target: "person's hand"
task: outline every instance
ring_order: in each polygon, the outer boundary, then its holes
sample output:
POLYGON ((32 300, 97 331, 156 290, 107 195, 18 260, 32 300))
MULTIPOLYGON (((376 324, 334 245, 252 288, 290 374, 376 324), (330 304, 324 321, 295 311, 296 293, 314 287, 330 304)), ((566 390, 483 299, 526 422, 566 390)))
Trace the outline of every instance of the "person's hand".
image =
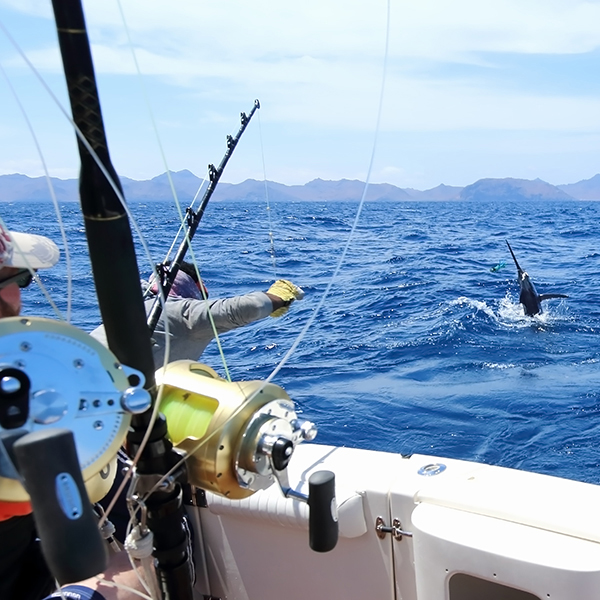
POLYGON ((132 567, 126 552, 124 550, 118 553, 111 553, 111 557, 109 565, 106 571, 97 576, 78 583, 77 585, 81 585, 100 592, 106 600, 139 600, 141 596, 132 591, 112 585, 110 584, 117 584, 144 594, 147 594, 140 582, 137 575, 132 567))
POLYGON ((280 279, 273 283, 267 292, 267 294, 273 303, 274 311, 269 315, 272 317, 282 317, 289 309, 290 304, 295 300, 300 300, 304 297, 304 293, 302 289, 287 280, 280 279))

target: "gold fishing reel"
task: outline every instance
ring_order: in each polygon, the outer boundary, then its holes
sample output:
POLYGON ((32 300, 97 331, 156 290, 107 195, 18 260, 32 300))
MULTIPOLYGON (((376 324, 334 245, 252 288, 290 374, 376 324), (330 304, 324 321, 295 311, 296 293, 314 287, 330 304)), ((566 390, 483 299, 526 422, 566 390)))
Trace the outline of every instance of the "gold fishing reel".
POLYGON ((280 386, 259 381, 227 382, 208 366, 188 360, 181 360, 171 363, 156 373, 157 384, 164 386, 160 402, 160 409, 166 416, 169 435, 175 446, 188 454, 188 480, 194 485, 234 499, 246 498, 255 491, 270 486, 275 480, 287 482, 286 468, 297 444, 304 440, 312 440, 316 435, 316 428, 312 423, 298 418, 293 404, 287 393, 280 386))
POLYGON ((125 437, 133 413, 144 412, 150 405, 150 395, 143 389, 144 377, 139 371, 120 364, 109 350, 86 333, 66 323, 42 318, 26 317, 0 318, 0 501, 21 502, 31 499, 22 484, 22 479, 16 468, 12 448, 15 443, 29 434, 43 435, 44 430, 70 430, 73 435, 81 472, 90 501, 96 502, 105 496, 113 483, 117 466, 116 455, 125 437))
POLYGON ((309 504, 309 543, 312 549, 319 552, 327 552, 335 547, 338 537, 337 507, 335 499, 335 474, 329 471, 319 471, 310 475, 308 495, 290 486, 286 469, 297 444, 315 439, 317 429, 311 422, 298 418, 293 404, 286 392, 275 384, 258 381, 229 382, 221 378, 208 366, 188 360, 181 360, 169 364, 156 372, 156 382, 164 387, 159 394, 160 409, 166 416, 169 436, 176 447, 187 454, 187 477, 190 484, 235 499, 242 499, 261 489, 277 484, 284 497, 309 504))

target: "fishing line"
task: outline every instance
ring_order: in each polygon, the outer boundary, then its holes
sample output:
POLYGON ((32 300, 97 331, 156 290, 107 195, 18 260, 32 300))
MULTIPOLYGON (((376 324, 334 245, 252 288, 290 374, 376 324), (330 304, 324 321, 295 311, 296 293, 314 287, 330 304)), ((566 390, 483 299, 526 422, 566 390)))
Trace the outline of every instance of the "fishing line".
MULTIPOLYGON (((115 193, 128 217, 139 239, 148 263, 152 266, 153 276, 158 277, 149 248, 136 220, 130 210, 119 188, 86 138, 32 63, 0 21, 0 26, 7 37, 59 109, 71 125, 76 135, 93 159, 115 193)), ((160 386, 146 433, 133 460, 133 465, 136 465, 148 441, 152 427, 157 418, 164 385, 160 386)), ((105 514, 100 520, 100 526, 105 521, 113 507, 119 494, 123 491, 124 486, 131 475, 132 469, 124 477, 123 482, 106 510, 105 514)), ((164 319, 165 333, 165 354, 163 367, 167 366, 170 349, 170 335, 168 319, 164 319)), ((159 298, 164 311, 166 300, 159 287, 159 298)), ((190 251, 194 260, 193 251, 190 245, 190 251)), ((225 360, 224 355, 221 356, 225 360)))
POLYGON ((314 322, 322 307, 334 283, 343 264, 351 242, 354 236, 365 201, 367 192, 369 185, 376 152, 377 147, 383 109, 383 103, 386 79, 387 79, 387 67, 389 51, 390 11, 390 0, 387 0, 386 30, 383 69, 376 124, 371 155, 364 188, 363 192, 351 230, 341 256, 323 295, 314 311, 290 348, 277 366, 265 381, 265 384, 271 381, 287 362, 303 339, 314 322))
MULTIPOLYGON (((116 0, 126 33, 129 45, 136 69, 142 88, 142 93, 148 109, 159 148, 179 217, 181 225, 180 230, 185 227, 185 219, 177 195, 160 138, 147 92, 144 79, 141 72, 120 0, 116 0)), ((207 305, 207 312, 221 359, 228 381, 231 381, 226 359, 220 341, 216 326, 211 313, 207 305)), ((185 237, 199 280, 202 282, 196 258, 188 234, 187 230, 184 230, 185 237)), ((170 342, 169 345, 165 344, 165 367, 168 361, 170 346, 170 342)), ((169 335, 167 324, 169 320, 164 317, 163 322, 165 325, 165 335, 168 341, 169 335)), ((165 304, 161 301, 162 310, 166 315, 166 309, 165 304)), ((154 265, 154 261, 150 260, 155 277, 156 273, 154 265)), ((202 292, 205 301, 207 301, 206 295, 202 292)), ((199 188, 194 201, 200 192, 199 188)), ((120 201, 124 204, 124 200, 120 201)))
MULTIPOLYGON (((374 144, 364 190, 350 234, 334 273, 313 315, 277 367, 263 383, 262 388, 271 381, 289 359, 310 328, 330 291, 343 263, 356 228, 365 200, 373 165, 380 123, 387 64, 389 40, 389 27, 390 5, 388 0, 384 68, 374 144)), ((94 151, 81 132, 28 59, 2 25, 4 32, 13 44, 62 112, 71 124, 77 136, 97 163, 99 168, 109 182, 123 206, 142 244, 145 254, 151 264, 153 263, 150 253, 139 228, 120 192, 94 151)), ((150 494, 162 484, 187 458, 184 458, 168 471, 146 496, 150 494)), ((224 427, 225 423, 209 435, 201 440, 192 453, 196 451, 205 444, 224 427)), ((257 390, 231 415, 230 419, 234 418, 261 390, 257 390)), ((160 386, 159 393, 151 419, 151 424, 155 420, 160 402, 160 395, 164 386, 160 386)), ((130 469, 126 475, 113 501, 119 496, 134 469, 130 469)), ((150 427, 132 464, 136 464, 150 432, 150 427)), ((112 501, 105 514, 105 519, 114 505, 112 501)), ((169 180, 172 186, 172 180, 167 168, 169 180)), ((160 297, 164 308, 165 298, 160 297)), ((168 322, 164 327, 168 332, 168 322)), ((146 597, 138 592, 134 591, 142 597, 146 597)), ((156 277, 156 271, 153 266, 153 271, 156 277)))
MULTIPOLYGON (((186 222, 182 221, 178 230, 171 245, 166 254, 163 262, 169 260, 171 253, 176 245, 180 235, 183 230, 186 222)), ((199 196, 202 189, 207 181, 207 175, 205 175, 202 181, 199 186, 197 191, 189 207, 191 209, 194 205, 199 196)))
MULTIPOLYGON (((1 27, 8 38, 63 114, 71 124, 78 138, 90 154, 114 191, 138 236, 145 254, 156 277, 156 270, 148 247, 137 223, 127 205, 119 188, 115 183, 102 162, 68 113, 67 113, 31 62, 0 21, 1 27)), ((159 412, 164 386, 160 385, 158 390, 146 432, 132 461, 131 467, 125 475, 113 498, 99 522, 99 528, 107 520, 117 500, 123 492, 124 488, 133 473, 146 446, 159 412)), ((165 345, 165 358, 163 367, 167 365, 170 347, 168 318, 164 322, 166 336, 165 345)), ((103 581, 104 584, 130 591, 140 597, 152 600, 152 598, 128 587, 103 581)), ((164 310, 166 300, 163 294, 159 292, 160 301, 164 310)), ((174 189, 173 191, 175 200, 181 217, 181 212, 174 189)), ((222 353, 222 357, 225 364, 225 358, 222 353)), ((169 174, 169 180, 172 182, 169 174)), ((211 320, 214 329, 214 324, 211 320)))
POLYGON ((46 91, 57 107, 72 127, 77 137, 81 142, 94 160, 118 198, 141 242, 146 258, 150 264, 154 264, 147 244, 136 221, 133 216, 121 192, 98 156, 76 124, 37 70, 5 27, 0 21, 0 27, 46 91))
POLYGON ((263 381, 261 386, 242 403, 235 409, 227 420, 208 435, 204 437, 190 450, 188 454, 175 464, 151 489, 143 498, 146 499, 159 488, 163 481, 173 474, 187 459, 191 455, 195 453, 225 428, 227 424, 239 414, 272 380, 290 358, 314 322, 330 291, 343 263, 358 224, 361 212, 364 205, 371 175, 379 135, 386 79, 389 50, 390 10, 390 0, 387 0, 386 30, 382 80, 380 90, 377 117, 372 150, 364 189, 349 236, 334 272, 322 297, 315 310, 288 351, 270 375, 263 381))
MULTIPOLYGON (((138 236, 147 260, 151 264, 155 277, 157 276, 153 261, 147 244, 136 221, 133 216, 119 188, 94 150, 71 117, 63 107, 58 99, 26 55, 0 21, 0 26, 7 37, 59 109, 71 125, 77 137, 93 159, 115 193, 128 217, 131 224, 138 236)), ((159 386, 147 430, 140 444, 138 451, 132 461, 132 466, 136 466, 147 443, 158 414, 164 386, 159 386)), ((133 471, 133 467, 125 475, 116 493, 99 522, 99 527, 106 521, 118 497, 122 492, 133 471)), ((168 320, 165 320, 165 331, 166 335, 164 368, 167 363, 170 346, 168 320)), ((164 309, 165 301, 163 293, 158 293, 164 309)))
POLYGON ((183 220, 181 208, 178 199, 175 187, 160 138, 158 134, 158 130, 145 84, 145 81, 141 73, 127 23, 120 0, 117 0, 117 3, 131 52, 142 91, 142 95, 145 100, 157 141, 158 146, 174 200, 178 210, 180 218, 183 220))
POLYGON ((270 248, 269 252, 271 256, 274 275, 274 279, 278 280, 277 273, 276 256, 274 243, 274 239, 271 215, 271 209, 269 201, 268 185, 266 171, 265 159, 262 132, 260 110, 258 115, 259 131, 259 136, 263 169, 263 176, 265 192, 267 216, 268 216, 268 233, 270 244, 270 248))
MULTIPOLYGON (((63 321, 65 320, 62 314, 44 285, 37 273, 32 267, 26 255, 21 251, 17 242, 13 239, 13 244, 23 259, 33 279, 38 285, 59 319, 63 321)), ((0 215, 0 223, 5 230, 10 231, 10 228, 6 224, 2 217, 0 215)))
MULTIPOLYGON (((46 180, 54 207, 65 251, 66 266, 67 272, 67 313, 65 319, 42 282, 34 271, 30 267, 30 270, 39 286, 58 318, 71 324, 72 294, 72 280, 70 252, 61 213, 47 166, 40 144, 27 113, 6 72, 0 62, 0 70, 23 116, 31 134, 44 170, 46 180)), ((6 34, 5 26, 0 21, 0 26, 6 34)))
MULTIPOLYGON (((0 26, 9 40, 72 127, 76 135, 93 159, 115 193, 128 217, 139 239, 148 263, 152 266, 153 276, 158 277, 150 251, 137 222, 133 216, 121 192, 102 162, 81 131, 37 70, 5 27, 1 21, 0 26)), ((162 384, 159 388, 147 429, 136 454, 132 461, 132 469, 128 470, 99 522, 100 528, 110 514, 118 498, 122 493, 134 470, 149 439, 154 424, 158 415, 164 387, 162 384)), ((165 354, 163 368, 168 364, 168 357, 170 350, 170 335, 168 319, 164 319, 165 331, 165 354)), ((153 489, 157 489, 178 466, 184 462, 184 457, 173 469, 163 476, 153 489)), ((159 287, 159 298, 164 311, 166 300, 159 287)), ((217 336, 216 340, 221 352, 222 359, 226 363, 224 355, 217 336)), ((197 269, 197 264, 190 244, 190 250, 197 269)), ((214 322, 209 310, 209 317, 214 328, 214 322)), ((225 363, 226 374, 230 376, 225 363)))
MULTIPOLYGON (((372 169, 380 123, 388 53, 389 39, 389 20, 390 8, 388 0, 387 9, 387 19, 384 66, 384 74, 382 82, 375 138, 366 183, 349 238, 333 275, 315 311, 293 344, 274 371, 263 383, 263 387, 270 382, 289 359, 303 338, 314 321, 326 298, 341 268, 357 225, 364 203, 372 169)), ((77 136, 97 163, 101 171, 107 179, 122 204, 125 211, 130 219, 139 238, 149 262, 153 265, 151 255, 138 226, 120 192, 94 151, 78 128, 36 70, 3 26, 2 27, 5 33, 42 84, 62 112, 73 127, 77 136)), ((163 386, 160 386, 158 397, 156 401, 148 430, 132 463, 136 464, 149 436, 151 424, 155 421, 159 405, 163 386)), ((103 519, 107 518, 133 471, 131 468, 125 476, 106 512, 103 519)), ((169 470, 146 496, 150 494, 162 484, 187 458, 187 456, 169 470)), ((201 440, 192 453, 196 451, 205 444, 225 426, 223 425, 201 440)), ((231 415, 230 419, 235 417, 261 390, 258 390, 231 415)), ((161 297, 161 301, 164 309, 165 298, 161 297)), ((165 323, 165 328, 168 333, 168 323, 165 323)), ((166 344, 170 343, 167 336, 166 344)), ((154 265, 153 270, 156 276, 154 265)))

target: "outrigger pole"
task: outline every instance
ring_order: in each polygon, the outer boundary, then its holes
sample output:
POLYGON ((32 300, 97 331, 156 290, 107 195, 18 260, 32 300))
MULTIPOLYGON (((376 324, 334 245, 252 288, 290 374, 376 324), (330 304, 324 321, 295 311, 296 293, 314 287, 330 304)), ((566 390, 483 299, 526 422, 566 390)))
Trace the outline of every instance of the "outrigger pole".
MULTIPOLYGON (((182 242, 179 247, 175 257, 168 268, 164 267, 158 269, 158 274, 164 297, 167 297, 194 235, 203 216, 207 205, 218 183, 228 161, 236 147, 238 142, 257 109, 260 109, 260 104, 257 98, 248 116, 243 111, 240 116, 241 124, 236 136, 227 135, 227 149, 218 167, 209 164, 208 169, 210 182, 204 194, 198 210, 194 211, 190 206, 186 211, 187 221, 187 228, 182 242)), ((152 334, 155 329, 162 312, 162 305, 157 295, 148 318, 148 327, 152 334)))
MULTIPOLYGON (((117 194, 107 179, 107 174, 123 196, 119 180, 110 160, 81 0, 52 0, 65 75, 74 121, 102 165, 98 165, 88 146, 77 138, 81 162, 80 183, 80 196, 97 296, 109 346, 120 362, 141 371, 145 378, 145 386, 156 402, 156 390, 150 334, 147 324, 135 251, 127 214, 117 194)), ((191 600, 193 596, 191 574, 191 558, 188 553, 188 537, 182 505, 182 484, 171 479, 160 491, 152 493, 146 502, 148 524, 154 535, 154 555, 157 561, 157 574, 164 600, 191 600)), ((138 466, 142 494, 151 491, 156 483, 180 458, 167 437, 166 420, 162 416, 154 425, 138 466)), ((151 409, 145 413, 133 416, 127 440, 128 452, 132 455, 137 452, 151 419, 151 409)))

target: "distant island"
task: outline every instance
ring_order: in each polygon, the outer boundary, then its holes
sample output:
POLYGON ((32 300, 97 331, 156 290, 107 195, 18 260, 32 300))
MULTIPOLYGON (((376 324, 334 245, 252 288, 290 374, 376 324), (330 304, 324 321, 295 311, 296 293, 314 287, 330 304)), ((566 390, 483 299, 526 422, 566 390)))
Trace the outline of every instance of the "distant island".
MULTIPOLYGON (((439 201, 478 201, 501 200, 536 201, 553 200, 600 200, 600 173, 589 179, 575 183, 555 186, 538 179, 532 180, 508 178, 497 179, 489 178, 479 180, 465 187, 441 185, 431 189, 422 191, 410 188, 401 188, 388 184, 369 184, 366 201, 388 201, 392 202, 418 200, 439 201)), ((270 200, 281 202, 306 201, 359 201, 364 193, 364 182, 353 180, 332 181, 317 179, 303 185, 286 185, 269 181, 265 182, 249 179, 239 184, 219 183, 213 196, 212 201, 245 201, 264 200, 267 192, 270 200)), ((0 175, 0 202, 42 201, 51 199, 45 177, 33 178, 20 174, 0 175)), ((150 180, 140 181, 122 177, 121 181, 126 199, 136 201, 158 201, 171 198, 171 190, 166 172, 150 180)), ((170 173, 178 196, 184 204, 194 197, 203 180, 187 170, 170 173)), ((60 202, 78 201, 78 180, 51 178, 57 198, 60 202)))

